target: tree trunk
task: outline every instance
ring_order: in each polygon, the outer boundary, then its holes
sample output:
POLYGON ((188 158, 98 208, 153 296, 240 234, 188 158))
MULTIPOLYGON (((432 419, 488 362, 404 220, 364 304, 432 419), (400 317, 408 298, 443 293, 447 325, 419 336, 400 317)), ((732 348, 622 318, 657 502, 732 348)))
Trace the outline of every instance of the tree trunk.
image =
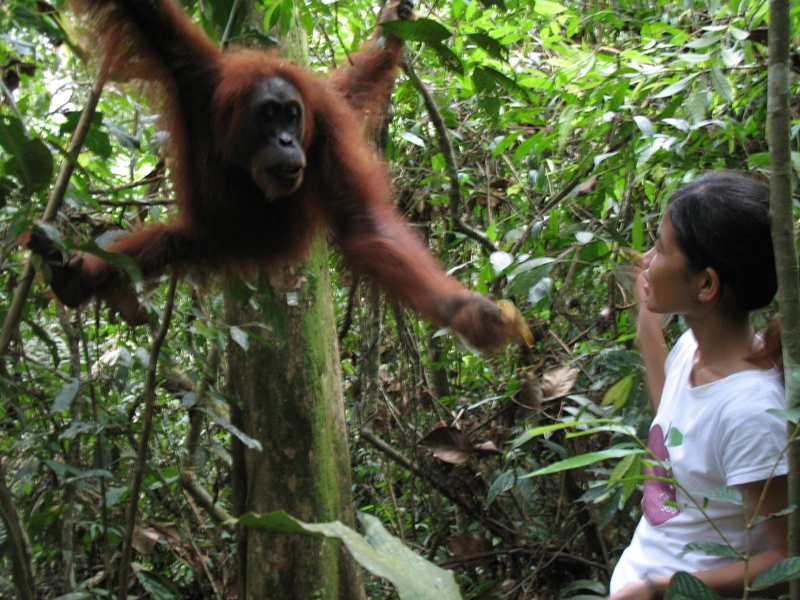
MULTIPOLYGON (((229 353, 229 392, 238 402, 233 421, 248 435, 262 443, 263 451, 247 448, 237 440, 234 445, 234 493, 238 511, 263 513, 282 509, 302 521, 317 522, 340 520, 352 526, 354 513, 350 487, 349 458, 334 314, 325 239, 322 235, 315 241, 310 260, 299 267, 286 264, 274 267, 268 275, 273 297, 258 299, 272 317, 269 333, 259 327, 251 330, 268 341, 264 344, 253 342, 247 352, 231 342, 229 353)), ((342 545, 310 536, 274 535, 256 531, 240 531, 239 556, 241 597, 245 599, 305 599, 316 597, 347 600, 365 598, 358 567, 342 545)), ((228 320, 232 325, 263 321, 263 315, 251 308, 234 307, 229 303, 228 320)))
MULTIPOLYGON (((770 0, 768 99, 768 119, 771 172, 770 182, 773 243, 774 243, 779 287, 778 296, 782 318, 782 335, 787 404, 791 409, 800 406, 800 288, 792 200, 792 172, 790 158, 790 137, 789 84, 790 72, 789 53, 791 30, 790 6, 788 0, 770 0)), ((795 440, 790 446, 789 504, 800 505, 800 445, 795 440)), ((789 556, 800 556, 800 515, 796 510, 789 514, 789 556)), ((800 600, 800 581, 794 578, 791 582, 791 600, 800 600)), ((790 423, 790 433, 794 433, 795 426, 790 423)))

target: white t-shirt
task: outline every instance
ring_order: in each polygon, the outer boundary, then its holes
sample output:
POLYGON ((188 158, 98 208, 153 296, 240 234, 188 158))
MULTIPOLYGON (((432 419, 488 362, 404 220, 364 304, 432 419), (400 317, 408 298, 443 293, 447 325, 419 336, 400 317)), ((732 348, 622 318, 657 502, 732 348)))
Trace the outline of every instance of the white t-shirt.
MULTIPOLYGON (((787 442, 786 422, 764 411, 785 408, 784 384, 779 370, 750 370, 737 373, 705 385, 694 387, 689 382, 697 342, 689 330, 679 340, 667 358, 665 383, 660 403, 650 431, 648 446, 651 453, 671 468, 672 475, 657 465, 647 468, 648 474, 670 477, 681 484, 693 497, 703 503, 703 494, 723 488, 767 479, 772 475, 783 475, 789 471, 785 455, 778 459, 787 442)), ((642 504, 643 516, 636 529, 631 543, 622 555, 612 575, 610 590, 612 594, 629 584, 644 578, 672 574, 678 571, 696 572, 736 562, 737 558, 712 556, 699 549, 679 558, 686 544, 699 541, 724 543, 723 539, 698 509, 684 506, 696 506, 683 490, 666 482, 645 480, 642 504), (678 508, 663 505, 665 500, 676 503, 678 508)), ((751 556, 770 548, 764 529, 757 527, 751 530, 749 552, 743 509, 738 505, 709 499, 705 510, 726 537, 731 546, 751 556)))

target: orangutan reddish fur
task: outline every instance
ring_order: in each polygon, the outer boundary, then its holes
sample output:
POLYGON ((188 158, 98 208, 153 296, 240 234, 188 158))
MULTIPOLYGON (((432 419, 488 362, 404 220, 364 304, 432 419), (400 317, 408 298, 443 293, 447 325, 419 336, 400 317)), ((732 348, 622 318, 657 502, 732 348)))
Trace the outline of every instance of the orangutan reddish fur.
MULTIPOLYGON (((446 275, 396 210, 386 166, 376 158, 364 135, 378 126, 402 57, 402 40, 390 36, 368 47, 328 82, 269 52, 241 49, 221 51, 194 25, 173 0, 72 0, 77 12, 86 15, 95 40, 95 53, 109 61, 110 77, 119 80, 140 79, 156 90, 169 140, 173 187, 181 216, 171 223, 151 225, 111 244, 107 250, 125 253, 137 262, 145 279, 159 276, 169 264, 212 267, 249 260, 266 261, 282 258, 300 261, 306 255, 311 237, 319 227, 327 226, 350 268, 376 280, 386 292, 441 325, 449 326, 478 348, 494 347, 506 339, 508 326, 497 306, 479 295, 470 292, 446 275), (250 175, 240 141, 249 124, 248 107, 256 84, 277 76, 289 82, 299 91, 305 111, 305 129, 301 139, 307 165, 300 188, 288 196, 268 198, 250 175)), ((127 282, 117 269, 95 255, 83 255, 82 260, 73 258, 52 287, 65 303, 74 307, 97 295, 120 305, 127 282)))

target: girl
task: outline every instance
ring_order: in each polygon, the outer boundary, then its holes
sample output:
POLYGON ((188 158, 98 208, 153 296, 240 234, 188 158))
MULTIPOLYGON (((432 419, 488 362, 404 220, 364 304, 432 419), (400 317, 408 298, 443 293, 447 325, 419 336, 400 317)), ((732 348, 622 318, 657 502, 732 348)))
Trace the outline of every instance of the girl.
POLYGON ((671 197, 658 230, 656 246, 644 256, 637 286, 640 301, 637 328, 655 415, 647 445, 660 464, 647 469, 647 473, 676 480, 679 485, 649 479, 644 485, 643 515, 630 544, 616 566, 610 584, 611 600, 646 600, 662 597, 674 572, 689 571, 723 596, 741 598, 746 575, 748 581, 787 556, 785 519, 769 519, 748 531, 746 524, 753 514, 767 515, 785 508, 787 462, 782 453, 787 443, 786 423, 765 411, 784 408, 784 383, 778 365, 780 350, 755 334, 748 313, 769 304, 778 290, 769 222, 769 189, 744 175, 730 172, 710 172, 682 188, 671 197), (668 354, 658 315, 680 314, 689 328, 668 354), (750 559, 746 562, 733 557, 710 556, 701 550, 682 554, 685 546, 692 542, 725 543, 750 559), (741 492, 747 512, 735 504, 703 499, 705 495, 725 487, 734 487, 741 492), (705 516, 695 505, 705 506, 705 516))

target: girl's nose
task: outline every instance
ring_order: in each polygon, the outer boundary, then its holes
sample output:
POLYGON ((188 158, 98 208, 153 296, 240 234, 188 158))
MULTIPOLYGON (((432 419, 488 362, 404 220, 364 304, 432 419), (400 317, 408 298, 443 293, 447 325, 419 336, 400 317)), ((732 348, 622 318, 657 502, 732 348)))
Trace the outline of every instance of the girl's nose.
POLYGON ((646 270, 648 268, 651 261, 655 253, 655 248, 651 248, 650 250, 645 253, 639 261, 641 266, 642 270, 646 270))

